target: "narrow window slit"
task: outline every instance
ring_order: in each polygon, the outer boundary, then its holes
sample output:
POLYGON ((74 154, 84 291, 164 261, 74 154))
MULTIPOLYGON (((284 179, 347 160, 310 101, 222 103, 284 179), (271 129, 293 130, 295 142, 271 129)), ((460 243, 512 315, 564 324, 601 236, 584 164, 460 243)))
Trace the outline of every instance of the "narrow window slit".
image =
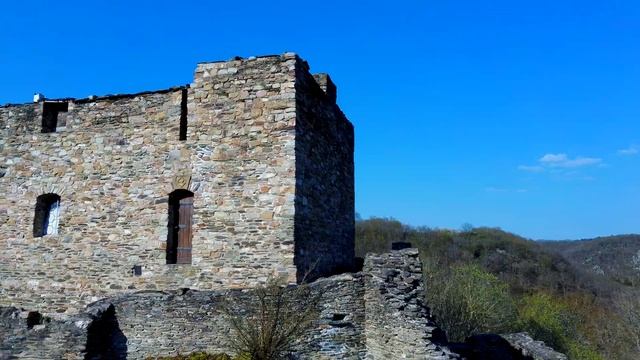
POLYGON ((180 119, 179 140, 183 141, 187 139, 187 118, 188 114, 187 99, 188 91, 187 87, 182 89, 181 108, 180 119))

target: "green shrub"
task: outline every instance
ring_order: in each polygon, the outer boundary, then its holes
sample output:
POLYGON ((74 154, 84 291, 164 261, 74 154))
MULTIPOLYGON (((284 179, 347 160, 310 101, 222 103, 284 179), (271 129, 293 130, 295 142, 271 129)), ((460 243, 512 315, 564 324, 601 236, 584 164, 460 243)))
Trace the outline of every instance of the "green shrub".
POLYGON ((566 353, 571 360, 599 360, 603 358, 592 346, 581 337, 584 331, 580 331, 580 327, 583 321, 575 310, 571 308, 560 298, 544 293, 537 293, 523 298, 519 311, 519 319, 521 330, 527 331, 534 339, 542 341, 559 351, 566 353))
POLYGON ((481 333, 494 332, 498 333, 510 330, 516 319, 516 306, 509 293, 508 286, 493 275, 485 271, 480 266, 471 264, 452 267, 451 271, 443 270, 437 270, 430 272, 427 281, 427 302, 436 318, 436 322, 444 329, 451 341, 464 341, 466 337, 481 333))

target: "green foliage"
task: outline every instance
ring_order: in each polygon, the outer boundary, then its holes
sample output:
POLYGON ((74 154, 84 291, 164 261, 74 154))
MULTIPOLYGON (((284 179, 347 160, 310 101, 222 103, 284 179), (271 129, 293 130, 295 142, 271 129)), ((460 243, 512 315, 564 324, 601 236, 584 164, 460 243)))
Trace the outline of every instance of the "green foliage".
POLYGON ((608 359, 601 355, 593 348, 587 345, 581 344, 575 341, 570 341, 566 353, 571 360, 603 360, 608 359))
MULTIPOLYGON (((622 278, 628 266, 640 267, 639 236, 622 236, 590 241, 549 243, 531 241, 496 228, 474 228, 466 223, 457 231, 407 226, 392 218, 373 218, 356 222, 356 254, 361 257, 368 252, 387 252, 394 241, 408 242, 420 250, 425 272, 427 302, 436 317, 436 322, 446 330, 450 339, 459 340, 476 332, 499 332, 507 329, 530 332, 532 336, 567 354, 570 359, 640 359, 640 311, 640 290, 617 284, 606 277, 591 275, 581 264, 592 258, 604 269, 622 278), (616 248, 625 256, 626 261, 619 261, 616 248), (511 309, 514 302, 518 304, 516 314, 511 309), (487 309, 498 309, 496 315, 487 309)), ((633 284, 625 279, 624 284, 633 284)))
POLYGON ((584 320, 579 313, 566 304, 564 300, 545 293, 538 293, 523 298, 520 309, 519 324, 521 329, 528 332, 535 339, 544 341, 548 345, 565 353, 573 360, 595 360, 604 359, 583 336, 584 334, 580 328, 584 320))
POLYGON ((447 333, 450 339, 454 341, 463 341, 466 337, 480 333, 508 331, 516 319, 516 307, 509 293, 507 285, 495 276, 485 271, 477 265, 462 265, 454 267, 451 271, 444 270, 429 273, 429 290, 427 294, 427 300, 432 307, 435 316, 439 324, 447 333))
POLYGON ((549 289, 560 292, 569 292, 583 289, 600 293, 608 292, 607 287, 597 288, 589 276, 579 271, 561 256, 546 250, 538 243, 495 228, 475 228, 468 230, 470 226, 464 226, 468 231, 460 232, 422 227, 411 227, 389 218, 373 218, 356 222, 356 255, 362 257, 368 252, 382 253, 391 249, 391 243, 399 241, 408 242, 420 250, 423 260, 435 261, 441 266, 451 266, 457 264, 476 263, 508 283, 513 294, 525 294, 534 289, 549 289))
POLYGON ((571 337, 576 333, 578 320, 575 314, 563 304, 555 299, 550 295, 543 293, 538 293, 523 298, 519 313, 521 328, 529 333, 533 338, 543 341, 550 346, 560 350, 567 351, 571 337))

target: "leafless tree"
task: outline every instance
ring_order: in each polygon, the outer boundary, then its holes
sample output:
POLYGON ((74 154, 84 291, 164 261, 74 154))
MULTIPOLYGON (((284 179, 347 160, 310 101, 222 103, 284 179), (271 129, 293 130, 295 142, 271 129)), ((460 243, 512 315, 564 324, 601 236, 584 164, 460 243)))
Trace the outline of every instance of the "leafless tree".
POLYGON ((294 346, 314 324, 319 317, 319 306, 322 295, 320 291, 312 289, 308 284, 289 286, 281 279, 271 279, 266 285, 258 287, 246 296, 236 298, 225 306, 225 313, 232 331, 229 341, 232 348, 239 354, 247 355, 253 360, 274 360, 283 358, 292 351, 294 346))

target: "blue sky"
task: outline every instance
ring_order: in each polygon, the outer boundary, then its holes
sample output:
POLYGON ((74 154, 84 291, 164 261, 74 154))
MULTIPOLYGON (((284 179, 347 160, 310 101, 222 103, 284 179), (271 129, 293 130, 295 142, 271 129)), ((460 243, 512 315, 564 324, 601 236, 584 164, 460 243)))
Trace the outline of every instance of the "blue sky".
POLYGON ((294 51, 310 62, 313 72, 329 72, 338 86, 339 103, 354 124, 356 129, 356 207, 361 216, 391 216, 409 224, 458 229, 462 223, 500 227, 530 238, 570 239, 640 231, 640 3, 636 1, 555 0, 521 1, 301 1, 211 2, 197 1, 31 1, 7 1, 0 14, 0 103, 28 102, 36 89, 49 97, 70 97, 143 91, 190 83, 196 62, 294 51))

